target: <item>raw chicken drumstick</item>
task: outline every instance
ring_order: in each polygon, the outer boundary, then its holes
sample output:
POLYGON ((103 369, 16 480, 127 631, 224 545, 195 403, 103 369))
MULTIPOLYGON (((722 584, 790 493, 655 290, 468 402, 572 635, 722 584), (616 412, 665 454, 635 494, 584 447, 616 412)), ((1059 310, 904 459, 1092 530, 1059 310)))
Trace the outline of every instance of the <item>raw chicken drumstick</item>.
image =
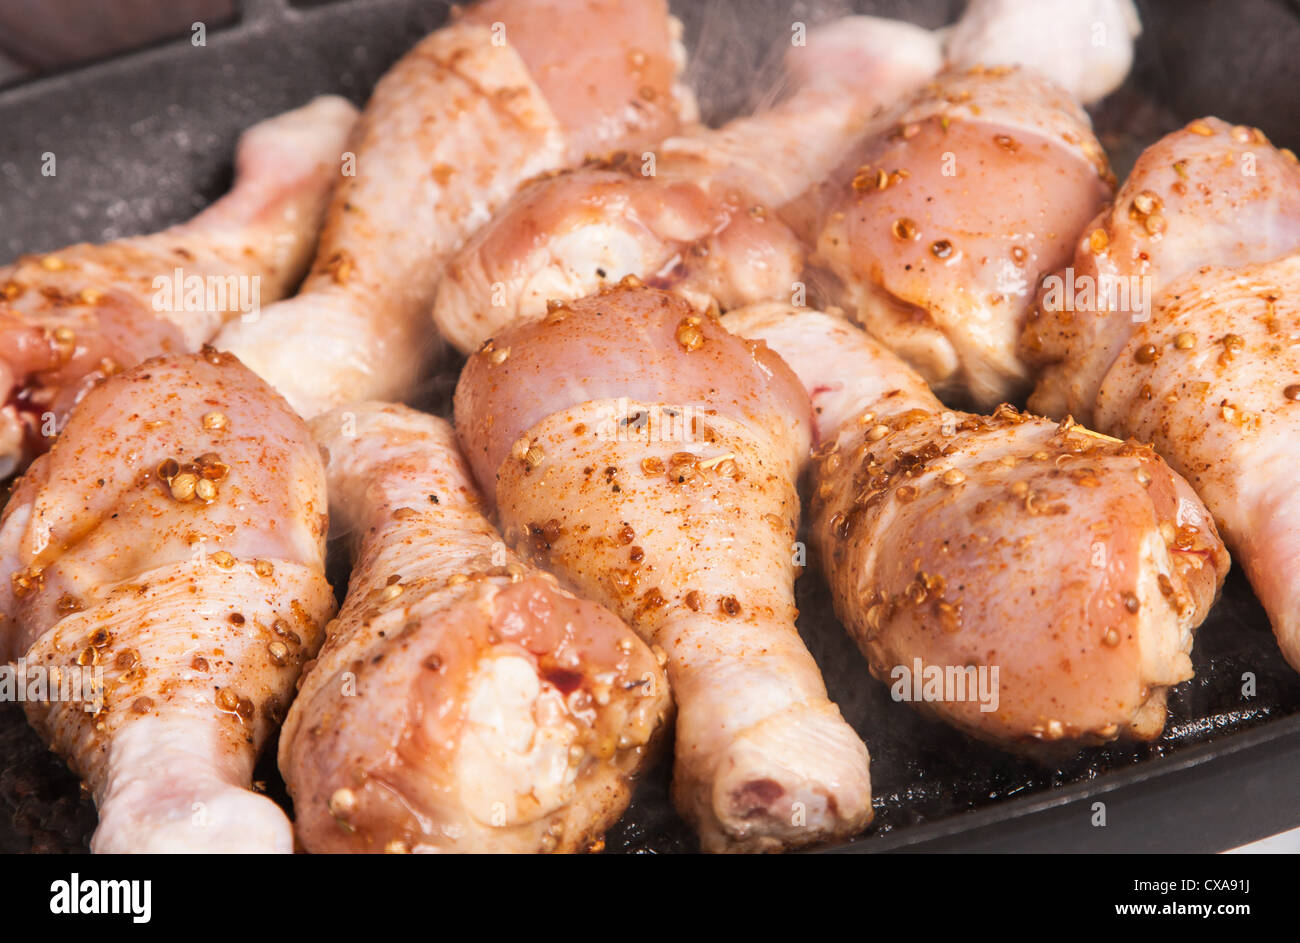
POLYGON ((355 175, 345 176, 332 203, 313 268, 298 296, 263 313, 259 321, 230 324, 215 345, 233 351, 273 384, 307 417, 349 401, 407 396, 429 350, 428 314, 444 261, 527 179, 623 148, 638 152, 676 129, 679 117, 693 117, 693 99, 675 83, 683 58, 665 0, 487 0, 420 42, 380 80, 362 118, 354 143, 355 175))
POLYGON ((356 119, 356 110, 342 98, 322 97, 303 107, 257 124, 242 135, 237 149, 235 184, 229 193, 191 221, 152 235, 128 238, 102 245, 81 244, 0 267, 0 479, 20 470, 47 446, 73 406, 98 379, 162 353, 198 350, 229 319, 256 315, 256 305, 281 299, 296 286, 310 259, 330 189, 337 178, 348 135, 356 119))
POLYGON ((678 711, 673 797, 678 810, 698 828, 705 851, 766 851, 856 833, 871 819, 867 751, 827 696, 818 668, 796 633, 793 595, 795 534, 800 510, 793 480, 809 446, 809 402, 795 376, 775 357, 733 337, 678 296, 655 290, 619 286, 503 332, 470 358, 455 394, 456 426, 477 479, 496 501, 506 540, 592 598, 604 602, 664 652, 678 711))
POLYGON ((324 475, 316 445, 288 404, 233 357, 207 349, 201 353, 154 358, 93 387, 74 411, 63 434, 20 480, 0 522, 0 657, 74 677, 89 671, 102 681, 102 704, 54 699, 26 701, 27 716, 52 748, 65 757, 93 794, 101 816, 91 847, 98 852, 291 852, 293 828, 279 806, 250 790, 254 762, 264 742, 283 718, 301 665, 315 650, 335 604, 323 563, 327 515, 324 475))
POLYGON ((1075 243, 1071 281, 1047 282, 1020 340, 1023 356, 1040 370, 1030 406, 1049 415, 1073 414, 1091 423, 1107 372, 1150 339, 1134 343, 1149 327, 1156 301, 1177 281, 1209 266, 1235 267, 1270 261, 1300 250, 1300 168, 1293 153, 1273 148, 1258 129, 1230 125, 1216 118, 1199 119, 1157 141, 1141 155, 1115 200, 1085 228, 1075 243))
POLYGON ((444 338, 468 353, 501 328, 522 317, 541 317, 549 299, 583 297, 632 274, 685 295, 702 311, 715 299, 724 307, 789 296, 804 267, 804 248, 775 212, 830 171, 875 109, 915 89, 942 67, 938 41, 930 32, 908 24, 867 17, 847 17, 811 31, 804 46, 793 46, 785 55, 785 70, 797 89, 774 107, 733 121, 720 130, 695 128, 656 147, 653 166, 638 156, 622 155, 616 163, 595 164, 533 182, 518 193, 453 257, 439 288, 432 315, 444 338))
POLYGON ((1054 751, 1128 736, 1152 740, 1163 730, 1167 689, 1193 676, 1190 655, 1194 630, 1205 617, 1229 565, 1210 516, 1186 482, 1147 447, 1098 435, 1067 420, 1059 424, 1001 406, 991 415, 946 411, 915 372, 855 326, 821 313, 771 304, 742 309, 723 318, 724 325, 746 337, 763 340, 795 370, 811 393, 819 445, 811 472, 811 529, 839 614, 866 656, 874 676, 891 685, 910 675, 913 701, 922 689, 915 662, 962 683, 916 705, 978 737, 1015 750, 1051 744, 1054 751))
POLYGON ((1293 153, 1274 149, 1260 131, 1205 118, 1167 136, 1144 152, 1112 207, 1083 235, 1072 271, 1075 284, 1097 286, 1091 305, 1043 293, 1038 317, 1028 325, 1022 342, 1027 355, 1047 365, 1031 403, 1053 415, 1068 410, 1090 417, 1099 429, 1148 441, 1198 489, 1269 615, 1284 657, 1300 671, 1300 503, 1293 450, 1300 433, 1300 170, 1293 153))
POLYGON ((1027 390, 1030 373, 1017 354, 1017 343, 1041 276, 1067 263, 1077 236, 1112 193, 1113 178, 1086 115, 1064 90, 1027 69, 981 68, 946 74, 872 128, 849 152, 840 167, 803 200, 815 266, 830 273, 823 290, 828 301, 847 310, 875 336, 917 370, 939 392, 961 394, 985 409, 1027 390))
MULTIPOLYGON (((845 207, 832 206, 820 222, 815 209, 842 196, 900 184, 911 170, 854 163, 836 169, 850 149, 869 150, 898 129, 898 100, 913 94, 943 66, 944 38, 957 61, 1002 66, 1028 60, 1080 93, 1099 97, 1123 79, 1132 51, 1129 0, 1096 0, 1086 21, 1075 0, 1034 0, 1039 8, 1028 18, 1018 3, 974 3, 951 34, 936 34, 902 22, 849 16, 815 29, 784 58, 795 91, 774 107, 715 130, 697 128, 659 144, 653 165, 625 158, 534 181, 514 196, 451 260, 439 285, 432 316, 443 336, 465 353, 517 318, 542 316, 549 300, 579 298, 630 275, 684 295, 700 310, 794 297, 818 231, 840 223, 845 207), (1076 52, 1062 61, 1047 61, 1040 53, 1045 41, 1076 52), (1020 25, 1030 19, 1050 24, 1030 34, 1020 25), (1105 43, 1097 47, 1093 22, 1101 22, 1105 43)), ((984 280, 998 293, 1021 293, 1026 299, 1002 304, 991 325, 956 323, 950 343, 918 309, 890 336, 951 372, 954 344, 979 372, 984 357, 1011 361, 1025 303, 1040 271, 1061 263, 1073 238, 1108 193, 1079 152, 1105 173, 1104 158, 1083 114, 1064 91, 1044 79, 995 71, 992 78, 945 77, 910 106, 909 122, 932 116, 939 125, 993 108, 936 150, 929 134, 893 155, 925 167, 927 186, 942 186, 956 212, 928 206, 927 192, 915 189, 911 216, 932 212, 963 237, 971 235, 1015 262, 954 259, 946 296, 934 301, 979 322, 990 315, 962 299, 984 280), (1026 174, 1032 183, 1017 205, 1005 192, 1025 188, 1021 180, 996 189, 996 200, 971 195, 970 180, 991 166, 1010 176, 1026 174), (994 135, 1022 128, 1023 153, 1012 163, 994 135), (948 149, 972 137, 976 140, 948 162, 948 149), (948 107, 978 97, 965 111, 948 107)), ((856 270, 839 233, 824 238, 822 261, 848 280, 848 288, 832 279, 838 303, 854 303, 863 281, 885 273, 873 255, 856 270)), ((880 251, 867 233, 853 232, 853 251, 880 251)), ((924 285, 899 287, 918 304, 924 285)), ((1007 368, 1024 384, 1022 366, 1007 368)), ((901 275, 914 259, 898 260, 901 275)))
POLYGON ((366 403, 318 416, 311 426, 324 451, 336 526, 355 532, 359 549, 347 599, 318 658, 305 674, 280 740, 280 765, 294 800, 298 837, 310 851, 407 851, 518 852, 586 850, 620 816, 630 797, 630 780, 650 758, 650 744, 672 707, 665 677, 651 650, 609 611, 557 588, 554 577, 520 563, 480 511, 480 501, 448 423, 400 406, 366 403))
POLYGON ((944 51, 948 63, 957 70, 977 66, 1019 65, 1029 67, 1053 79, 1079 101, 1091 105, 1123 84, 1133 61, 1133 41, 1141 33, 1141 24, 1132 0, 970 0, 961 18, 945 35, 944 51))

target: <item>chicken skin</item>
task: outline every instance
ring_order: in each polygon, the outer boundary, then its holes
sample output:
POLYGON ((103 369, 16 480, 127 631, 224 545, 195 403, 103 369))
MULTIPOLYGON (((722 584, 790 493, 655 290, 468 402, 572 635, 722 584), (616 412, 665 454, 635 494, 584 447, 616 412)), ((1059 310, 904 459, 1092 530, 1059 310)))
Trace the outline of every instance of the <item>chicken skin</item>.
POLYGON ((952 67, 960 69, 976 66, 1022 65, 1048 76, 1083 104, 1093 104, 1123 84, 1133 63, 1133 43, 1141 31, 1141 23, 1132 0, 968 0, 964 14, 945 36, 945 56, 952 67))
POLYGON ((696 128, 661 143, 651 159, 630 155, 533 182, 518 193, 454 256, 438 289, 432 316, 442 335, 464 353, 517 319, 543 316, 548 299, 574 299, 613 285, 629 274, 687 297, 701 312, 715 302, 726 308, 790 295, 804 268, 805 247, 776 212, 829 172, 875 110, 918 87, 942 67, 938 39, 917 26, 869 17, 847 17, 811 31, 805 44, 785 53, 785 72, 795 90, 771 108, 733 121, 721 129, 696 128))
POLYGON ((303 107, 257 124, 242 135, 237 150, 233 190, 189 222, 152 235, 128 238, 103 245, 81 244, 0 267, 0 479, 22 470, 57 435, 73 406, 98 379, 157 355, 198 350, 229 320, 256 316, 259 304, 277 301, 295 288, 308 263, 357 110, 341 98, 322 97, 303 107))
POLYGON ((678 296, 627 284, 554 310, 542 320, 522 323, 501 334, 470 358, 456 391, 456 425, 476 477, 495 499, 506 540, 591 598, 604 602, 664 654, 678 710, 673 795, 678 810, 697 828, 706 851, 768 851, 856 833, 871 817, 867 751, 827 696, 819 670, 796 632, 793 590, 798 501, 793 479, 809 445, 809 403, 795 376, 774 356, 733 337, 678 296))
POLYGON ((281 391, 308 418, 333 406, 366 399, 399 399, 408 395, 434 344, 426 322, 445 260, 527 179, 622 149, 638 151, 675 130, 680 118, 694 117, 694 101, 676 82, 684 59, 665 0, 485 0, 420 42, 381 78, 363 114, 352 146, 355 160, 333 199, 312 270, 297 297, 265 311, 258 320, 230 324, 215 344, 235 353, 281 391))
POLYGON ((1031 375, 1017 353, 1017 343, 1041 277, 1067 263, 1077 236, 1112 193, 1113 178, 1086 115, 1064 90, 1034 72, 1010 67, 948 72, 877 124, 849 152, 838 169, 807 195, 808 239, 815 244, 812 265, 828 274, 823 293, 827 301, 850 312, 868 331, 915 368, 940 395, 955 395, 986 409, 1027 391, 1031 375))
POLYGON ((1076 284, 1114 285, 1117 291, 1097 290, 1092 304, 1077 304, 1078 296, 1052 298, 1046 290, 1022 340, 1027 354, 1046 364, 1032 403, 1047 412, 1078 411, 1106 431, 1147 440, 1192 483, 1209 508, 1267 612, 1285 658, 1300 670, 1300 581, 1295 577, 1300 550, 1300 509, 1291 447, 1300 431, 1300 353, 1300 169, 1293 154, 1273 148, 1259 131, 1205 118, 1167 136, 1142 155, 1114 204, 1082 238, 1072 273, 1076 284))
POLYGON ((592 847, 628 804, 631 779, 652 755, 651 742, 671 709, 666 678, 652 651, 616 616, 557 587, 555 579, 520 562, 481 513, 478 495, 448 423, 403 407, 367 402, 321 415, 311 425, 324 452, 336 527, 355 536, 357 556, 346 601, 316 662, 306 671, 280 740, 280 765, 295 802, 297 836, 312 852, 500 852, 581 851, 592 847))
POLYGON ((1040 371, 1030 406, 1048 415, 1072 414, 1090 423, 1105 376, 1150 318, 1153 306, 1175 281, 1205 266, 1240 266, 1274 260, 1300 249, 1300 166, 1291 152, 1274 148, 1258 129, 1230 125, 1216 118, 1203 118, 1162 138, 1140 156, 1119 194, 1076 240, 1071 269, 1075 291, 1066 280, 1046 284, 1021 338, 1022 354, 1040 371))
POLYGON ((810 474, 812 534, 840 617, 868 659, 872 673, 904 699, 977 737, 1012 750, 1054 754, 1123 737, 1154 739, 1163 730, 1168 687, 1190 678, 1193 632, 1207 614, 1229 562, 1208 513, 1187 483, 1146 446, 1098 435, 1067 420, 1059 424, 1000 406, 990 415, 947 411, 913 370, 858 328, 823 313, 772 304, 743 309, 723 317, 725 327, 764 342, 791 365, 812 395, 818 444, 810 474), (922 698, 916 665, 951 684, 922 698))
MULTIPOLYGON (((686 296, 701 312, 772 300, 817 300, 846 308, 942 390, 988 406, 1028 390, 1029 372, 1016 353, 1017 340, 1040 277, 1067 261, 1074 238, 1112 192, 1113 178, 1086 115, 1064 87, 1014 62, 1041 62, 1039 38, 1006 29, 1015 5, 975 4, 948 41, 959 62, 978 62, 984 46, 989 64, 947 73, 921 87, 943 65, 941 37, 912 26, 868 17, 849 17, 823 26, 786 54, 786 69, 797 90, 778 105, 716 131, 698 129, 663 142, 653 158, 592 165, 526 186, 453 257, 439 286, 432 316, 442 335, 466 353, 518 318, 541 317, 549 300, 579 298, 630 275, 686 296)), ((1112 31, 1110 80, 1122 77, 1132 53, 1128 29, 1112 31)), ((1058 15, 1048 33, 1062 47, 1081 47, 1080 19, 1058 15)), ((1100 93, 1063 63, 1048 71, 1090 94, 1100 93)), ((1124 4, 1105 2, 1106 23, 1123 19, 1124 4)))
POLYGON ((28 674, 90 675, 97 699, 29 698, 24 707, 37 732, 79 773, 99 808, 100 821, 91 844, 96 852, 291 852, 290 821, 272 801, 251 791, 253 762, 285 714, 300 667, 315 652, 335 602, 323 570, 327 510, 319 452, 304 423, 268 386, 231 356, 206 349, 201 353, 153 358, 90 389, 71 416, 63 433, 20 480, 0 520, 0 658, 24 662, 28 674))

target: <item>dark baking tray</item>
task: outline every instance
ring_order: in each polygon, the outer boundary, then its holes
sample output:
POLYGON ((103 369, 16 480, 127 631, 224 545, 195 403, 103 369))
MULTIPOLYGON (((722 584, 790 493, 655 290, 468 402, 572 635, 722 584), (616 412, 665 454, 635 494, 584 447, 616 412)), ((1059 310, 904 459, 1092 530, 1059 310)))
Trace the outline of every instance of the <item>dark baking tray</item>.
MULTIPOLYGON (((877 820, 863 836, 837 850, 1219 851, 1300 824, 1293 785, 1300 777, 1300 677, 1281 661, 1264 614, 1238 571, 1199 633, 1194 654, 1196 678, 1173 691, 1166 734, 1156 743, 1094 749, 1052 768, 984 747, 891 701, 836 622, 821 577, 810 570, 798 583, 801 630, 825 673, 830 692, 871 748, 877 820), (1255 675, 1255 696, 1243 697, 1243 674, 1255 675)), ((0 261, 82 240, 99 241, 154 229, 187 218, 229 186, 232 144, 242 128, 324 92, 340 93, 361 104, 383 69, 446 16, 447 5, 426 0, 340 0, 302 3, 246 2, 239 22, 209 30, 206 47, 193 47, 186 37, 83 68, 0 90, 0 261), (57 176, 43 177, 39 169, 46 151, 57 156, 57 176)), ((1206 112, 1261 127, 1280 145, 1300 148, 1299 24, 1296 5, 1273 0, 1165 0, 1140 4, 1146 26, 1133 76, 1093 116, 1121 175, 1142 147, 1179 123, 1206 112)), ((691 78, 711 122, 758 103, 777 47, 795 19, 810 22, 853 9, 940 27, 960 12, 960 0, 861 3, 711 0, 706 3, 674 2, 692 52, 691 78)), ((38 742, 15 705, 0 705, 0 851, 84 851, 96 817, 71 773, 38 742)), ((664 852, 695 850, 694 838, 667 802, 667 765, 662 764, 642 782, 630 811, 608 837, 609 851, 664 852)), ((422 404, 444 412, 456 365, 450 363, 424 388, 422 404)), ((258 773, 270 794, 286 801, 273 763, 264 759, 258 773)))

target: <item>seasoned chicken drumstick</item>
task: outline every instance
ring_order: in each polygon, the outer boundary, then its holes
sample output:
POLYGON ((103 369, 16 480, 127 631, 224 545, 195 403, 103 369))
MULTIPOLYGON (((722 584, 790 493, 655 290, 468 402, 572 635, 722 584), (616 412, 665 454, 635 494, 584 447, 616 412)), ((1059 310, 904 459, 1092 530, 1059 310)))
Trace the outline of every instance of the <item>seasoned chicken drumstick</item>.
POLYGON ((0 267, 0 479, 20 470, 46 447, 80 397, 99 379, 157 354, 198 350, 227 320, 256 316, 257 304, 275 302, 294 288, 308 264, 331 187, 337 178, 356 110, 341 98, 324 96, 306 106, 255 125, 240 137, 234 186, 228 194, 192 220, 152 235, 124 239, 103 245, 77 245, 0 267))
POLYGON ((1293 153, 1273 148, 1260 131, 1205 117, 1163 137, 1142 154, 1114 201, 1076 239, 1070 278, 1046 281, 1021 338, 1021 354, 1040 371, 1030 406, 1049 415, 1073 414, 1091 422, 1107 372, 1148 342, 1134 343, 1150 323, 1156 302, 1179 280, 1209 266, 1242 266, 1276 259, 1300 250, 1300 168, 1293 153))
MULTIPOLYGON (((444 336, 466 352, 517 318, 541 316, 548 300, 578 298, 629 274, 685 295, 699 310, 794 298, 802 287, 848 309, 935 384, 990 405, 1028 387, 1028 371, 1015 354, 1017 339, 1040 276, 1067 260, 1072 241, 1110 193, 1109 168, 1082 109, 1048 77, 1002 64, 1036 57, 1035 41, 1020 32, 1012 42, 996 41, 1011 11, 975 5, 983 26, 960 40, 962 59, 973 58, 984 41, 996 66, 946 74, 918 89, 942 65, 937 37, 916 27, 865 17, 848 17, 815 30, 785 57, 798 91, 770 110, 735 121, 720 131, 698 130, 662 142, 652 167, 640 160, 587 168, 534 182, 519 193, 454 256, 439 287, 432 317, 444 336)), ((1050 32, 1063 45, 1080 43, 1076 19, 1065 17, 1050 32)))
POLYGON ((1148 440, 1193 485, 1209 507, 1269 615, 1282 652, 1293 667, 1300 669, 1300 504, 1293 451, 1300 429, 1300 171, 1292 153, 1274 149, 1259 131, 1207 117, 1165 137, 1142 155, 1114 204, 1082 237, 1072 273, 1074 285, 1096 287, 1091 304, 1059 287, 1043 292, 1037 318, 1028 325, 1022 342, 1027 356, 1046 365, 1032 403, 1051 414, 1075 410, 1106 431, 1148 440))
POLYGON ((28 719, 84 780, 99 807, 100 822, 91 845, 98 852, 291 852, 292 825, 273 801, 249 791, 255 758, 282 718, 302 664, 315 650, 335 602, 323 568, 327 512, 323 469, 309 431, 283 400, 233 357, 207 349, 202 353, 151 359, 92 388, 72 415, 63 434, 20 480, 0 522, 0 658, 25 658, 26 668, 78 677, 88 673, 102 685, 102 705, 54 698, 26 702, 28 719))
POLYGON ((475 475, 496 499, 506 539, 594 599, 605 601, 647 640, 663 649, 678 709, 673 797, 680 812, 696 826, 708 851, 766 851, 858 832, 871 816, 867 752, 826 694, 821 675, 794 628, 794 542, 799 510, 793 479, 809 445, 809 403, 797 380, 777 358, 733 337, 674 294, 620 286, 506 331, 470 358, 456 391, 456 425, 475 475))
POLYGON ((345 177, 332 203, 314 265, 298 296, 263 313, 259 321, 231 324, 215 344, 234 352, 273 384, 307 417, 350 401, 407 396, 430 346, 427 318, 444 261, 527 179, 620 149, 640 150, 675 130, 679 117, 693 117, 693 99, 675 83, 683 58, 665 0, 485 0, 419 43, 381 79, 362 117, 354 143, 355 175, 345 177), (292 334, 302 342, 283 343, 292 334))
POLYGON ((1059 87, 1031 71, 999 67, 948 73, 880 122, 849 151, 839 169, 811 191, 804 201, 815 265, 832 275, 824 290, 829 301, 851 312, 870 332, 922 374, 937 391, 958 393, 987 408, 1026 390, 1030 373, 1017 354, 1017 342, 1041 276, 1067 263, 1075 238, 1111 194, 1112 181, 1106 159, 1082 109, 1059 87))
POLYGON ((824 314, 773 304, 742 309, 723 318, 725 327, 764 341, 793 367, 811 393, 819 445, 811 472, 813 536, 840 615, 868 659, 872 673, 905 698, 979 738, 1015 749, 1052 743, 1057 749, 1129 736, 1152 740, 1163 730, 1167 688, 1192 676, 1190 657, 1194 629, 1204 619, 1229 563, 1208 513, 1185 481, 1147 447, 1098 435, 1068 421, 1058 424, 1000 406, 991 416, 946 411, 914 371, 857 328, 824 314), (949 679, 936 700, 920 695, 932 676, 949 679))
POLYGON ((338 851, 579 851, 589 848, 620 815, 630 798, 630 780, 650 757, 650 742, 671 709, 667 683, 652 651, 611 612, 557 588, 554 578, 520 563, 480 511, 480 501, 448 423, 403 407, 368 403, 318 416, 311 426, 324 451, 336 525, 356 534, 358 553, 347 599, 316 662, 306 672, 280 741, 280 765, 294 800, 298 837, 313 852, 338 851))
POLYGON ((501 328, 520 318, 542 316, 550 299, 583 297, 632 274, 685 295, 702 311, 715 299, 724 307, 789 296, 804 267, 804 248, 776 211, 829 172, 877 108, 918 87, 942 66, 938 41, 932 33, 908 24, 868 17, 847 17, 811 31, 805 45, 792 47, 785 55, 785 69, 796 90, 772 108, 732 121, 722 129, 694 128, 655 147, 653 165, 637 154, 535 181, 521 190, 453 258, 439 287, 432 315, 443 336, 463 352, 469 352, 501 328))

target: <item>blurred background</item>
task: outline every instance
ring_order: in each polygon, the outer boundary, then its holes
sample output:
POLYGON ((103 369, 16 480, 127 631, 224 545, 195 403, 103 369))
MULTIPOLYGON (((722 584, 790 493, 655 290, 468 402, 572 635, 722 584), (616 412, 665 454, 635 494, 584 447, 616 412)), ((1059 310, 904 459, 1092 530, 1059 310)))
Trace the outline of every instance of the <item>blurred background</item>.
POLYGON ((11 83, 34 75, 109 56, 187 34, 194 22, 203 22, 209 30, 238 20, 240 4, 233 0, 0 0, 0 84, 11 83))
MULTIPOLYGON (((1205 113, 1216 113, 1236 122, 1258 125, 1280 144, 1300 150, 1300 140, 1300 34, 1300 0, 1137 0, 1145 26, 1138 50, 1136 86, 1151 91, 1174 112, 1178 123, 1205 113)), ((193 23, 202 22, 210 33, 236 25, 247 11, 266 6, 315 7, 337 2, 365 7, 367 0, 0 0, 0 86, 190 34, 193 23)), ((939 28, 957 17, 964 0, 887 0, 870 4, 873 12, 939 28)), ((801 15, 801 11, 825 16, 848 11, 859 4, 818 0, 751 0, 755 17, 770 12, 801 15)), ((715 53, 724 57, 737 55, 736 43, 725 41, 728 16, 691 15, 687 8, 709 8, 708 0, 672 3, 680 16, 707 24, 719 40, 715 53)), ((1136 108, 1122 91, 1102 108, 1136 108)), ((733 110, 751 103, 724 97, 715 110, 733 110)), ((430 6, 446 7, 444 0, 430 0, 430 6)))

